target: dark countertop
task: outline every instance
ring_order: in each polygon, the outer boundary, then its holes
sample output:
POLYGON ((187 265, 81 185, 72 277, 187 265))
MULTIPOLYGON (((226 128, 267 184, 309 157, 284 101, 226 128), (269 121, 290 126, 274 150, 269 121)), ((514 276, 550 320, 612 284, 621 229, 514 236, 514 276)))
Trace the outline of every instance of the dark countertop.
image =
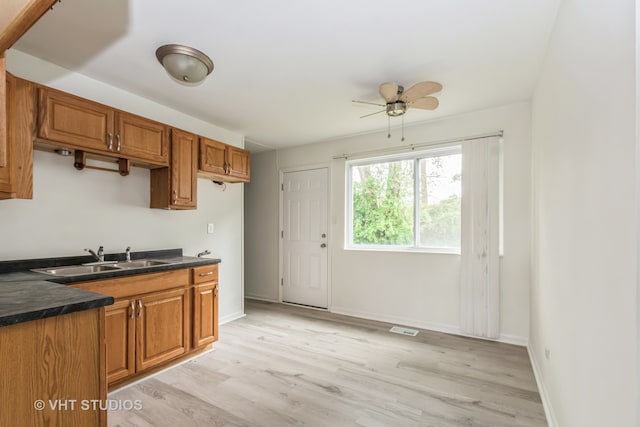
MULTIPOLYGON (((0 261, 0 327, 109 305, 114 303, 113 297, 70 287, 65 285, 77 282, 142 274, 219 263, 220 259, 190 257, 182 256, 182 249, 131 253, 132 259, 156 259, 170 262, 170 264, 131 269, 126 269, 67 277, 58 277, 30 271, 32 269, 75 265, 92 262, 93 258, 87 256, 9 261, 0 261)), ((105 255, 107 261, 123 261, 123 254, 105 255)))

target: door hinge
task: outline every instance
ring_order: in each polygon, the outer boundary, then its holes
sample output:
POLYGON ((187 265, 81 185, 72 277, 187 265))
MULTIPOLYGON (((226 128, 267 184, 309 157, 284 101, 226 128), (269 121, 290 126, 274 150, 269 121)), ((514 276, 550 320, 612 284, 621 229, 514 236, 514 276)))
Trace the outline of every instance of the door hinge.
POLYGON ((284 238, 284 231, 281 231, 281 238, 284 238))
POLYGON ((284 191, 284 185, 282 182, 281 187, 281 191, 284 191))
POLYGON ((281 278, 281 286, 283 286, 283 278, 281 278))

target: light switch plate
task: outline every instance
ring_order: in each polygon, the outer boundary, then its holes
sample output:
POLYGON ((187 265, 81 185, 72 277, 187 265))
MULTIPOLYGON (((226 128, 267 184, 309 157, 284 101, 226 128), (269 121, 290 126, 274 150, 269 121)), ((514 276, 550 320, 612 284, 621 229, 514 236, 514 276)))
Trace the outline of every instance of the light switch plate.
POLYGON ((214 224, 212 223, 208 223, 207 226, 207 233, 209 234, 213 234, 214 230, 214 224))

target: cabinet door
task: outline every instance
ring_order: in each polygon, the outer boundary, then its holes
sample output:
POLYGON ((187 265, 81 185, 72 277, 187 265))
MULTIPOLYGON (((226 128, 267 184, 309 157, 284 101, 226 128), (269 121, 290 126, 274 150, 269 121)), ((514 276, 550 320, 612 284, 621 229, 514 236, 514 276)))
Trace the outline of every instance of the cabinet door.
POLYGON ((31 199, 33 195, 33 148, 36 98, 35 100, 35 88, 32 83, 7 74, 6 83, 6 106, 7 118, 6 122, 7 150, 7 166, 0 169, 0 199, 16 198, 31 199))
POLYGON ((218 175, 226 175, 226 144, 213 140, 200 137, 199 158, 199 169, 205 172, 218 175))
POLYGON ((250 178, 250 153, 245 150, 227 145, 227 172, 230 177, 235 178, 233 182, 249 182, 250 178))
POLYGON ((218 285, 216 281, 193 286, 193 344, 193 348, 198 347, 217 341, 218 335, 218 285))
POLYGON ((171 184, 172 192, 171 197, 172 205, 181 208, 195 208, 197 204, 197 182, 196 171, 197 173, 198 140, 198 136, 176 129, 172 130, 171 184))
POLYGON ((135 362, 134 358, 135 350, 135 301, 132 299, 128 299, 117 302, 105 309, 106 345, 107 375, 107 381, 109 384, 135 373, 135 362))
POLYGON ((168 134, 168 128, 163 124, 124 112, 118 112, 116 119, 115 151, 123 157, 159 165, 169 165, 168 134))
POLYGON ((111 153, 115 146, 114 123, 114 110, 102 105, 61 92, 46 88, 39 88, 39 119, 38 138, 58 143, 64 146, 90 150, 94 152, 104 152, 111 153))
POLYGON ((139 298, 137 302, 138 308, 136 323, 136 370, 138 371, 152 367, 158 364, 186 353, 188 349, 189 323, 189 315, 188 287, 160 292, 139 298))

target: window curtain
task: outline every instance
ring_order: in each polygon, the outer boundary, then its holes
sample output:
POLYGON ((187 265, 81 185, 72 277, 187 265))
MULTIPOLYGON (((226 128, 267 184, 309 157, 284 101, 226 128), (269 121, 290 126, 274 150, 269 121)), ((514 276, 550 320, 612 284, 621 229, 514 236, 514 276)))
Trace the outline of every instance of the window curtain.
POLYGON ((500 334, 500 279, 499 275, 500 181, 500 161, 501 143, 499 138, 493 137, 467 141, 462 144, 462 184, 461 265, 461 333, 486 338, 498 338, 500 334))

